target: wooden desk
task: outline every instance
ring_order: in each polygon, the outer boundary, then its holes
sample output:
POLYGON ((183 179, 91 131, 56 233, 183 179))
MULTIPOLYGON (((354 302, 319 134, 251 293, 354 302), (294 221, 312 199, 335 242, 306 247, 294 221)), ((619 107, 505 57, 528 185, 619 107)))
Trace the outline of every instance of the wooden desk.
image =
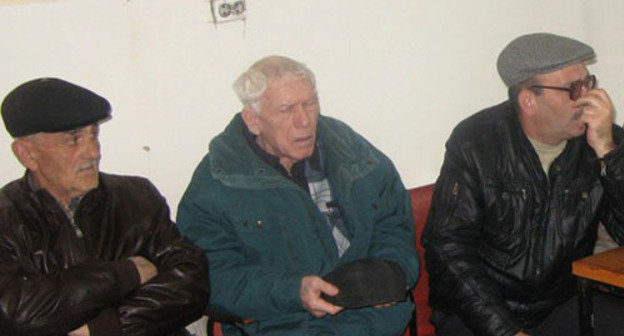
POLYGON ((624 247, 619 247, 614 249, 587 257, 573 262, 572 267, 573 274, 579 278, 579 311, 581 334, 583 336, 594 336, 594 317, 592 301, 592 289, 598 289, 604 291, 620 294, 624 294, 624 247))

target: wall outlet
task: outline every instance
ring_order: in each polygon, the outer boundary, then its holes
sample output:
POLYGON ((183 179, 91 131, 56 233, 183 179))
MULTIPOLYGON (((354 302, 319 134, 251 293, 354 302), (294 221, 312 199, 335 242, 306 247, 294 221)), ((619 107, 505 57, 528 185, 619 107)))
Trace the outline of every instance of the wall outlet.
POLYGON ((213 20, 215 24, 224 22, 235 21, 239 20, 244 21, 246 17, 246 5, 245 0, 210 0, 211 4, 211 8, 213 20))

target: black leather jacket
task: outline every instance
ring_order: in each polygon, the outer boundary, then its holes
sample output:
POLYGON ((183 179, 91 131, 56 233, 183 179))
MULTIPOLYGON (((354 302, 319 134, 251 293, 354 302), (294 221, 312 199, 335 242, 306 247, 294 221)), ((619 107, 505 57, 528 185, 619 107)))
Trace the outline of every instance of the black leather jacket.
POLYGON ((475 114, 458 125, 446 144, 445 160, 434 190, 432 205, 423 237, 426 250, 426 263, 430 276, 430 303, 436 309, 459 316, 476 335, 493 336, 509 336, 523 328, 536 325, 555 307, 576 293, 575 281, 571 273, 571 261, 592 254, 598 221, 602 221, 618 243, 624 242, 624 149, 621 143, 624 133, 620 127, 613 126, 617 147, 600 161, 583 136, 569 140, 563 152, 551 165, 548 176, 544 173, 537 155, 521 128, 515 112, 508 101, 475 114))
POLYGON ((208 301, 209 291, 207 264, 202 251, 180 236, 169 215, 169 210, 164 199, 150 182, 143 178, 100 174, 100 187, 86 194, 77 205, 73 225, 56 200, 46 190, 33 191, 26 178, 9 183, 0 192, 0 335, 64 335, 88 322, 91 336, 108 335, 181 335, 185 325, 200 317, 208 301), (150 281, 142 285, 136 268, 127 258, 141 255, 155 264, 159 274, 150 281))

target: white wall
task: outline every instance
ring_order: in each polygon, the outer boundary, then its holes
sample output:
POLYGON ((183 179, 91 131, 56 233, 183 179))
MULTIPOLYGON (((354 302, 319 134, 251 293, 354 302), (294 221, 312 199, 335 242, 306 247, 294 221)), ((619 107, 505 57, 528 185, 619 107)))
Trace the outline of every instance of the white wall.
MULTIPOLYGON (((392 0, 247 0, 248 12, 246 23, 234 22, 215 27, 210 21, 209 0, 0 0, 0 98, 17 85, 34 77, 56 76, 81 84, 107 97, 113 105, 113 119, 102 127, 103 171, 149 176, 167 198, 174 212, 195 166, 206 152, 209 140, 221 131, 240 106, 231 90, 231 82, 254 61, 268 54, 284 54, 306 63, 317 75, 322 112, 347 122, 390 156, 408 188, 435 181, 442 161, 445 141, 456 123, 476 111, 504 100, 507 92, 496 71, 495 62, 499 51, 513 38, 526 32, 549 31, 585 40, 596 49, 599 62, 589 67, 599 78, 601 86, 608 88, 617 108, 624 103, 624 23, 621 19, 624 3, 617 0, 553 0, 549 1, 527 0, 392 0)), ((12 155, 8 133, 0 131, 0 185, 22 175, 22 168, 12 155)))

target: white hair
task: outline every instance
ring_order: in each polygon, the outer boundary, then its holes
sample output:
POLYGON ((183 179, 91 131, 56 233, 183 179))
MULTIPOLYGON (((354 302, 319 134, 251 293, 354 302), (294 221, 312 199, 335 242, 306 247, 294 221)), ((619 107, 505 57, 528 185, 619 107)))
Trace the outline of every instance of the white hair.
POLYGON ((251 108, 254 112, 259 113, 262 102, 262 98, 268 87, 272 81, 287 76, 299 77, 309 82, 313 90, 316 91, 314 74, 303 64, 292 59, 282 56, 268 56, 253 64, 249 69, 239 76, 237 80, 233 83, 233 89, 244 106, 251 108))

